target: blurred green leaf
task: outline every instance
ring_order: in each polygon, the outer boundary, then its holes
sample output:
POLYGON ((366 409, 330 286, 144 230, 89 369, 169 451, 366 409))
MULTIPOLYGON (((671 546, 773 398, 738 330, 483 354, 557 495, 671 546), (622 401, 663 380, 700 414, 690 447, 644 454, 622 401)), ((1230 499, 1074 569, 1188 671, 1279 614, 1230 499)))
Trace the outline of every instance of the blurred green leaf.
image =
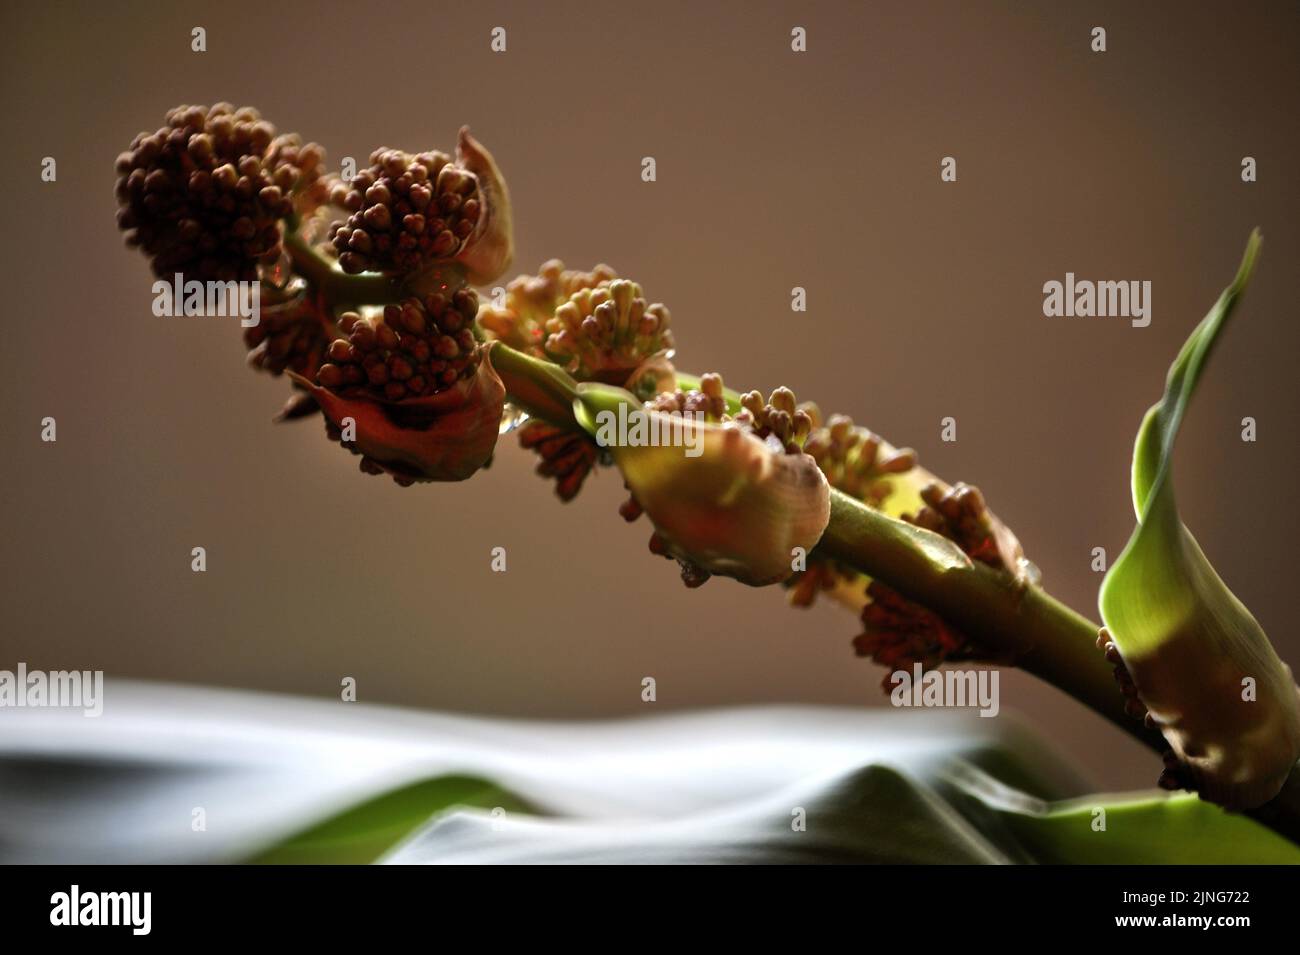
POLYGON ((375 861, 387 851, 439 813, 455 808, 504 809, 508 812, 531 812, 526 803, 504 789, 484 779, 470 776, 446 776, 420 781, 383 793, 345 810, 259 853, 247 861, 262 864, 367 864, 375 861))
POLYGON ((1151 798, 1091 797, 1050 806, 1043 812, 1007 812, 1003 815, 1009 829, 1038 864, 1300 864, 1300 848, 1246 816, 1231 814, 1190 794, 1151 798), (1105 829, 1093 828, 1104 817, 1105 829))

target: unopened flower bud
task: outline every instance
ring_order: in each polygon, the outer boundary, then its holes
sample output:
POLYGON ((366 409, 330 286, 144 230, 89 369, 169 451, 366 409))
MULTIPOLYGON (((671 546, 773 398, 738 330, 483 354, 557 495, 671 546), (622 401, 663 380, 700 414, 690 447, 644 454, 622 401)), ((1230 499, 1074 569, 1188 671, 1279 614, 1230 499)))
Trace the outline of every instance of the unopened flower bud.
POLYGON ((354 316, 347 354, 337 348, 339 360, 322 364, 315 383, 292 373, 293 380, 315 397, 326 417, 328 435, 362 457, 361 469, 368 474, 388 473, 402 486, 419 481, 456 481, 466 479, 486 464, 495 446, 504 409, 505 387, 490 363, 490 345, 474 347, 467 355, 465 364, 450 376, 434 374, 428 363, 419 366, 414 353, 422 339, 411 342, 399 336, 396 353, 383 348, 370 320, 354 316))
POLYGON ((436 264, 456 262, 472 284, 487 284, 508 267, 513 251, 508 193, 499 171, 486 150, 462 129, 456 159, 437 150, 413 154, 383 147, 370 154, 371 165, 357 174, 346 190, 332 186, 330 201, 352 212, 347 220, 333 223, 330 239, 342 269, 350 273, 375 271, 404 276, 419 274, 436 264))
POLYGON ((1025 559, 1019 540, 988 508, 978 488, 961 482, 950 488, 935 480, 921 489, 921 495, 924 505, 915 515, 906 514, 902 517, 911 523, 935 532, 957 543, 967 555, 990 566, 1036 582, 1037 569, 1025 559))
POLYGON ((860 614, 865 631, 852 641, 858 656, 866 656, 887 669, 881 684, 886 692, 891 691, 893 671, 900 670, 910 671, 915 663, 925 669, 935 669, 943 662, 970 654, 972 650, 966 638, 935 613, 905 597, 881 582, 872 580, 866 588, 869 600, 860 614))
POLYGON ((408 298, 371 316, 351 311, 340 316, 340 325, 347 337, 331 341, 318 383, 350 395, 364 392, 377 400, 393 401, 425 397, 445 389, 473 374, 481 354, 470 325, 477 310, 477 297, 472 289, 460 289, 449 299, 438 293, 408 298))
POLYGON ((540 358, 547 357, 543 346, 546 336, 545 326, 561 303, 580 290, 605 286, 618 277, 616 272, 607 265, 598 265, 590 272, 567 270, 559 259, 552 259, 542 264, 536 275, 520 275, 506 284, 503 302, 484 303, 477 320, 488 334, 515 349, 540 358))
POLYGON ((556 494, 564 501, 569 501, 577 494, 586 478, 598 460, 599 450, 586 433, 562 429, 539 419, 525 421, 517 430, 521 447, 534 451, 541 459, 535 471, 541 476, 554 479, 556 494))
POLYGON ((193 280, 257 280, 259 267, 274 264, 281 254, 282 221, 298 209, 309 209, 323 197, 317 186, 323 154, 317 146, 300 147, 295 136, 274 137, 274 129, 253 109, 219 103, 212 107, 182 106, 167 112, 166 125, 153 133, 141 133, 117 160, 118 221, 129 245, 140 247, 150 258, 155 275, 168 278, 178 272, 193 280))
POLYGON ((287 301, 261 306, 259 323, 244 329, 244 344, 249 348, 248 361, 251 366, 277 376, 289 370, 305 377, 314 377, 324 360, 330 340, 329 324, 315 298, 298 294, 287 301))
POLYGON ((616 279, 595 288, 578 290, 557 307, 553 315, 545 324, 547 335, 543 346, 547 356, 561 364, 579 380, 623 384, 632 371, 648 358, 671 350, 674 345, 668 309, 661 304, 647 304, 640 286, 634 282, 616 279))

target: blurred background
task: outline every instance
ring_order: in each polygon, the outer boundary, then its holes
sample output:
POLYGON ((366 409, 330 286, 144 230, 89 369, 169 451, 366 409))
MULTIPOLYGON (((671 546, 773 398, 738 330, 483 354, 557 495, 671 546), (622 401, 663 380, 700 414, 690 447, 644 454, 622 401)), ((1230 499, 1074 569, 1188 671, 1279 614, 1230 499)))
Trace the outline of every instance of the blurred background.
MULTIPOLYGON (((1295 4, 769 3, 389 3, 378 5, 281 3, 8 3, 0 14, 0 64, 7 118, 1 162, 14 223, 2 232, 9 320, 4 338, 0 668, 89 669, 135 678, 273 690, 337 699, 342 678, 355 677, 359 700, 471 713, 582 718, 644 713, 641 678, 656 678, 659 710, 776 701, 884 706, 878 668, 852 655, 857 619, 831 604, 789 611, 780 588, 754 592, 722 579, 688 593, 673 566, 646 553, 649 525, 620 520, 621 481, 606 471, 564 506, 508 437, 491 468, 463 485, 404 488, 357 472, 357 460, 325 440, 320 421, 271 424, 289 385, 246 369, 236 321, 155 318, 146 261, 123 247, 114 223, 113 160, 138 131, 156 129, 171 105, 229 100, 326 146, 331 165, 381 146, 450 149, 464 123, 496 154, 514 195, 518 272, 559 256, 572 268, 606 261, 672 309, 680 367, 764 390, 782 384, 907 446, 941 477, 975 483, 1018 534, 1052 592, 1093 618, 1101 575, 1089 569, 1094 546, 1116 557, 1134 525, 1127 482, 1132 437, 1181 342, 1232 276, 1251 227, 1264 229, 1265 253, 1236 327, 1225 337, 1180 438, 1176 480, 1183 516, 1216 566, 1294 667, 1300 659, 1295 625, 1296 445, 1300 199, 1300 27, 1295 4), (1043 317, 1042 284, 1070 271, 1080 278, 1152 281, 1153 322, 1043 317), (790 312, 791 287, 807 288, 808 312, 790 312), (42 417, 57 418, 58 443, 40 442, 42 417), (943 156, 957 158, 958 182, 939 181, 943 156), (207 548, 208 572, 190 572, 192 547, 207 548), (1258 442, 1240 441, 1242 417, 1258 419, 1258 442), (792 27, 806 27, 808 52, 790 52, 792 27), (1257 159, 1258 182, 1241 182, 1241 157, 1257 159), (192 27, 207 29, 207 53, 190 52, 192 27), (507 548, 508 572, 491 572, 490 550, 507 548), (57 183, 39 179, 42 157, 57 158, 57 183), (656 157, 658 182, 640 181, 643 156, 656 157), (506 28, 508 52, 491 52, 490 30, 506 28), (958 441, 939 440, 944 416, 957 418, 958 441), (1092 27, 1107 29, 1107 52, 1090 51, 1092 27)), ((1104 788, 1147 787, 1158 771, 1150 754, 1050 687, 1014 672, 1002 678, 1002 709, 1025 715, 1104 788)))

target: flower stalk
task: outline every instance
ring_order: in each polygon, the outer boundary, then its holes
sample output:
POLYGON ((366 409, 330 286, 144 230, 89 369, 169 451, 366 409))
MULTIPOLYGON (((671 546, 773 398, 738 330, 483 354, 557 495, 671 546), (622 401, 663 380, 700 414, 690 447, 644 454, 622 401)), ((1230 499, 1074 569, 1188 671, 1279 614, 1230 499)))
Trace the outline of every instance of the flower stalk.
POLYGON ((284 240, 284 247, 296 271, 312 285, 321 297, 335 307, 345 307, 359 305, 384 305, 399 302, 403 296, 402 283, 381 273, 348 274, 321 254, 319 250, 304 239, 297 230, 288 230, 284 240))

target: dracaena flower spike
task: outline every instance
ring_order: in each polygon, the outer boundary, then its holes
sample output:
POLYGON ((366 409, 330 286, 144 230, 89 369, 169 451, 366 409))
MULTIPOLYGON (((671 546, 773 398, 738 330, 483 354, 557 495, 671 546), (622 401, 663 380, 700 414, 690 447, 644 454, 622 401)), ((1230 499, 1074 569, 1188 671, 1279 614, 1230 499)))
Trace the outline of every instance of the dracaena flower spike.
MULTIPOLYGON (((835 414, 825 421, 816 403, 806 402, 799 406, 811 421, 811 430, 803 445, 805 451, 815 459, 832 487, 852 496, 875 509, 898 515, 920 503, 916 485, 916 454, 910 449, 896 449, 868 429, 856 426, 847 415, 835 414)), ((797 573, 788 581, 790 604, 802 607, 811 606, 820 592, 827 592, 836 600, 858 612, 868 600, 867 581, 861 574, 830 559, 818 555, 809 557, 806 569, 797 573)))
POLYGON ((916 514, 903 514, 905 520, 940 534, 956 543, 973 559, 1022 579, 1037 583, 1038 569, 1026 559, 1019 541, 1009 528, 989 510, 979 488, 960 482, 951 488, 934 480, 922 488, 920 494, 923 504, 916 514))
POLYGON ((881 686, 887 693, 893 688, 892 675, 895 670, 909 670, 917 663, 925 669, 935 668, 947 660, 977 655, 967 638, 938 615, 921 605, 908 599, 880 581, 870 580, 865 591, 869 598, 860 615, 865 631, 853 639, 855 653, 869 658, 886 669, 881 686))
POLYGON ((1238 274, 1188 340, 1169 371, 1163 400, 1148 411, 1137 434, 1132 471, 1132 489, 1138 524, 1126 548, 1105 577, 1100 594, 1100 611, 1139 698, 1165 737, 1190 786, 1207 799, 1233 809, 1256 807, 1274 796, 1300 756, 1300 705, 1290 669, 1279 659, 1259 623, 1226 586, 1179 517, 1174 494, 1171 461, 1175 439, 1188 404, 1214 344, 1248 283, 1259 247, 1258 233, 1252 235, 1238 274))
POLYGON ((302 143, 298 134, 286 134, 274 138, 267 151, 266 164, 272 169, 275 183, 291 200, 294 216, 299 220, 309 218, 328 201, 334 177, 324 171, 324 150, 318 143, 302 143))
POLYGON ((462 127, 455 158, 436 150, 412 154, 392 148, 379 148, 370 155, 371 165, 357 174, 350 183, 334 182, 329 202, 351 213, 347 219, 333 222, 327 235, 342 268, 346 273, 379 272, 403 279, 423 289, 417 278, 430 267, 456 265, 470 283, 482 285, 497 279, 509 266, 514 254, 509 191, 492 155, 462 127))
MULTIPOLYGON (((867 600, 860 613, 865 631, 853 640, 858 655, 868 656, 891 671, 919 664, 928 670, 950 660, 973 659, 989 662, 1002 658, 976 643, 931 610, 907 598, 881 581, 869 580, 864 591, 867 600)), ((940 535, 957 544, 966 556, 1004 573, 1020 587, 1038 583, 1038 569, 1025 558, 1017 538, 988 509, 978 488, 962 483, 950 487, 934 481, 921 489, 922 508, 915 514, 904 514, 902 520, 940 535)), ((889 672, 882 683, 887 692, 891 688, 889 672)))
POLYGON ((644 511, 656 528, 651 549, 680 561, 687 584, 697 584, 715 573, 755 586, 777 583, 791 576, 799 548, 805 554, 815 546, 829 521, 829 487, 816 462, 799 447, 810 426, 787 389, 778 389, 766 403, 753 392, 735 417, 727 415, 720 377, 705 375, 699 391, 661 395, 648 406, 627 390, 597 383, 580 383, 574 412, 580 422, 614 458, 636 503, 624 515, 644 511))
MULTIPOLYGON (((815 458, 831 486, 873 508, 952 540, 966 556, 1007 573, 1020 585, 1038 582, 1037 569, 1024 557, 1020 544, 1010 530, 988 509, 978 489, 962 483, 950 487, 917 465, 917 455, 910 449, 898 449, 844 415, 833 415, 823 424, 820 410, 811 403, 799 406, 810 416, 813 428, 803 448, 815 458)), ((822 592, 860 613, 863 630, 853 641, 855 652, 887 668, 881 684, 888 693, 892 671, 918 664, 928 669, 954 659, 992 660, 997 656, 982 648, 932 610, 903 596, 895 589, 821 553, 809 555, 806 568, 788 580, 790 604, 809 607, 822 592)))
POLYGON ((566 502, 573 499, 598 461, 599 449, 586 433, 561 428, 539 419, 526 420, 517 430, 521 447, 535 452, 541 459, 536 469, 537 475, 554 480, 556 493, 561 500, 566 502))
MULTIPOLYGON (((890 671, 918 664, 927 670, 956 659, 1001 660, 1003 656, 984 648, 928 608, 909 599, 881 581, 858 578, 865 581, 860 617, 865 630, 852 641, 857 654, 870 657, 890 671)), ((1025 559, 1017 538, 988 509, 978 489, 962 483, 950 487, 934 481, 921 489, 922 508, 915 514, 902 514, 902 520, 940 535, 955 543, 967 557, 1004 573, 1020 587, 1038 583, 1038 569, 1025 559)), ((819 558, 809 571, 821 568, 822 578, 838 570, 838 578, 852 577, 851 569, 821 566, 826 562, 819 558)), ((854 593, 843 580, 837 578, 822 586, 837 586, 836 596, 854 593)), ((891 689, 889 672, 882 683, 887 692, 891 689)))
POLYGON ((621 279, 609 265, 599 264, 589 271, 567 270, 558 258, 544 262, 536 275, 519 275, 506 286, 502 300, 483 305, 477 320, 487 335, 528 354, 558 363, 578 381, 594 380, 626 387, 646 398, 674 386, 669 358, 674 342, 669 326, 672 319, 666 306, 660 303, 648 304, 639 283, 621 279))

